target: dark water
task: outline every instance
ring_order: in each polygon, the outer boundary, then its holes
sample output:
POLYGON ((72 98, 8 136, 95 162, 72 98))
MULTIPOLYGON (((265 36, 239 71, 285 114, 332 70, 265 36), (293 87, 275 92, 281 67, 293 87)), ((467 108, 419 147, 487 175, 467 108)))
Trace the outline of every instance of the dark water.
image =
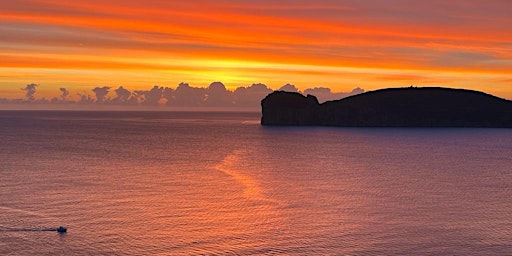
POLYGON ((259 113, 82 112, 5 112, 0 113, 0 255, 278 255, 512 255, 512 130, 502 129, 357 129, 335 128, 271 128, 259 126, 259 113), (68 226, 68 233, 36 231, 61 225, 68 226))

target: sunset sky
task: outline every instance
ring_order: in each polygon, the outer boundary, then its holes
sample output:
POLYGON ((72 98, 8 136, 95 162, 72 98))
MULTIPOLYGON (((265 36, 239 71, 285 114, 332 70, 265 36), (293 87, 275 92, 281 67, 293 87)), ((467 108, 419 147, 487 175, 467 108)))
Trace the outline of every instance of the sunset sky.
POLYGON ((90 93, 95 86, 124 86, 132 90, 150 88, 154 85, 175 87, 181 82, 188 82, 191 86, 205 87, 214 81, 221 81, 230 89, 262 82, 274 90, 289 82, 302 90, 318 86, 329 87, 334 91, 349 91, 356 87, 372 90, 386 87, 421 86, 442 86, 480 90, 512 100, 512 0, 321 0, 313 1, 291 0, 282 1, 266 0, 219 1, 207 0, 174 1, 106 0, 9 0, 0 2, 0 98, 24 98, 21 88, 30 83, 39 84, 37 97, 49 97, 59 95, 59 88, 66 87, 74 98, 79 93, 90 93))

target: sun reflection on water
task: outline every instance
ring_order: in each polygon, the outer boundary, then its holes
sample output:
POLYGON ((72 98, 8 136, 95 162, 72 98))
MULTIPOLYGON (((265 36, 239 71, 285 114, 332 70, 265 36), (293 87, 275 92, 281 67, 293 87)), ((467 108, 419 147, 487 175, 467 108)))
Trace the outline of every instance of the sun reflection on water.
POLYGON ((248 198, 255 200, 272 200, 264 196, 262 192, 259 184, 257 180, 250 176, 242 172, 243 167, 241 162, 242 158, 248 155, 248 150, 238 149, 225 157, 220 163, 214 166, 214 170, 215 169, 224 173, 230 176, 237 182, 243 186, 243 195, 248 198))

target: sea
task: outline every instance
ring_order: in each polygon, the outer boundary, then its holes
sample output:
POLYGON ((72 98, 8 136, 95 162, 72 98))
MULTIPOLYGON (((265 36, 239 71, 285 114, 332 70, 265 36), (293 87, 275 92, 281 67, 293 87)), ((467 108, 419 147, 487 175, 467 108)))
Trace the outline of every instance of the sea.
POLYGON ((424 128, 265 127, 260 125, 261 114, 256 112, 205 112, 41 111, 0 111, 0 255, 512 255, 512 129, 424 128), (68 227, 66 234, 50 230, 60 226, 68 227))

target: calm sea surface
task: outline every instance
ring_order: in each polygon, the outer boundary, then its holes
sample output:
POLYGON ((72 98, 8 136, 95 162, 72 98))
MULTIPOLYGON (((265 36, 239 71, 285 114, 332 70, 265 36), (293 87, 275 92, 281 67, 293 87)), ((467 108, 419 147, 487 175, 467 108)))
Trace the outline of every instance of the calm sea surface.
POLYGON ((259 125, 260 113, 87 112, 22 112, 2 111, 0 115, 0 255, 351 255, 512 255, 512 129, 376 129, 263 127, 259 125), (41 230, 61 225, 69 227, 66 234, 41 230))

